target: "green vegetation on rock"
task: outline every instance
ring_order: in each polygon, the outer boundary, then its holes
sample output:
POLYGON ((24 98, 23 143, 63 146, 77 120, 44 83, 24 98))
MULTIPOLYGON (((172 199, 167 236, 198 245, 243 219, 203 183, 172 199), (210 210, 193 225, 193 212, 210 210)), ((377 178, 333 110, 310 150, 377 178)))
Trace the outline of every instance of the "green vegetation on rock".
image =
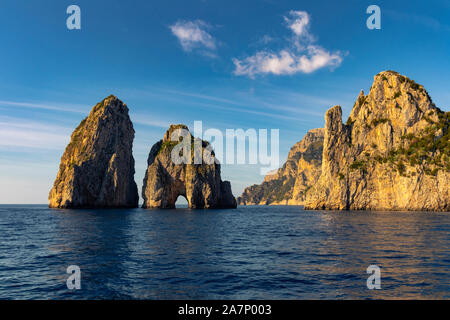
POLYGON ((382 118, 380 119, 374 119, 371 124, 373 124, 371 125, 375 127, 379 124, 383 124, 389 121, 390 120, 386 118, 382 118))
MULTIPOLYGON (((368 165, 372 162, 387 163, 391 165, 402 175, 407 176, 407 165, 420 168, 426 174, 435 176, 441 170, 450 171, 450 134, 449 130, 450 112, 438 112, 439 121, 436 122, 425 116, 423 117, 431 124, 415 136, 411 133, 401 136, 402 142, 401 146, 391 151, 386 155, 377 154, 370 157, 369 153, 363 153, 367 160, 356 160, 348 167, 352 170, 359 170, 364 173, 368 165)), ((385 123, 389 119, 378 119, 371 122, 375 126, 380 123, 385 123)), ((372 144, 372 148, 376 149, 376 145, 372 144)))

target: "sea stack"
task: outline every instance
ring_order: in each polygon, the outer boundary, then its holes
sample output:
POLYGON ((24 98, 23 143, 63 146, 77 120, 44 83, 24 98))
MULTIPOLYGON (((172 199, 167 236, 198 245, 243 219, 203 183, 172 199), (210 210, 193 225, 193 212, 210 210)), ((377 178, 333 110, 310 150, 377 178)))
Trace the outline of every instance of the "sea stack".
POLYGON ((450 179, 450 139, 449 128, 450 112, 445 113, 436 107, 424 87, 395 71, 385 71, 375 76, 373 84, 368 95, 361 92, 346 123, 342 123, 342 111, 340 106, 336 106, 327 111, 325 117, 325 130, 321 174, 319 180, 307 194, 305 207, 309 209, 394 210, 450 211, 449 183, 450 179))
POLYGON ((189 207, 194 209, 219 208, 236 208, 237 204, 231 190, 230 182, 221 180, 220 166, 209 143, 200 139, 192 137, 186 125, 171 125, 165 134, 163 139, 156 143, 151 149, 148 159, 148 168, 145 175, 142 196, 144 200, 143 208, 175 208, 177 197, 182 196, 187 199, 189 207), (181 162, 173 161, 172 153, 184 156, 186 161, 181 162), (199 164, 195 159, 202 159, 199 164))
POLYGON ((298 142, 291 148, 286 161, 282 167, 266 176, 261 184, 247 187, 242 194, 237 200, 239 205, 303 205, 306 197, 307 193, 316 182, 321 173, 322 155, 324 136, 324 128, 310 129, 300 142, 298 142))
POLYGON ((135 164, 132 152, 133 139, 135 133, 128 112, 127 106, 115 96, 111 95, 96 105, 91 111, 88 117, 83 120, 72 134, 71 140, 62 157, 58 174, 49 195, 49 208, 130 208, 137 207, 139 198, 136 184, 134 180, 135 164))

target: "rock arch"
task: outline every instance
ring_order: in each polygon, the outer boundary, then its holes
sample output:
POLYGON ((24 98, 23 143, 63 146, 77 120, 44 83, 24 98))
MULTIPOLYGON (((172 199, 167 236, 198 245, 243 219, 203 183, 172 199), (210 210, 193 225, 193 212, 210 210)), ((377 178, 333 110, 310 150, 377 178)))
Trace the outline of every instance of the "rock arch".
MULTIPOLYGON (((192 164, 176 164, 172 161, 171 154, 177 142, 170 141, 173 133, 178 129, 183 129, 189 132, 187 126, 183 125, 171 125, 165 134, 164 138, 155 144, 151 150, 148 159, 148 167, 145 175, 142 193, 144 201, 143 208, 175 208, 175 203, 180 194, 187 199, 189 208, 236 208, 236 201, 231 190, 231 184, 227 181, 222 181, 220 174, 220 165, 216 160, 211 164, 193 164, 193 152, 191 152, 192 164)), ((209 144, 205 141, 201 141, 202 153, 209 144)), ((193 143, 194 137, 189 133, 188 137, 193 143)))

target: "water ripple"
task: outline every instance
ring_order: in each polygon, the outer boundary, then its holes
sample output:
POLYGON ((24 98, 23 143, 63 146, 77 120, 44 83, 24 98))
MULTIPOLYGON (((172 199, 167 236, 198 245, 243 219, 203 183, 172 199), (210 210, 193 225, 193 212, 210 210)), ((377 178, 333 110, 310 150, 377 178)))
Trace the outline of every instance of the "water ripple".
POLYGON ((243 207, 233 210, 194 211, 185 209, 173 210, 51 210, 43 206, 14 206, 0 205, 0 299, 335 299, 398 299, 450 298, 450 216, 446 213, 398 212, 351 212, 305 211, 300 207, 243 207), (71 291, 66 288, 66 267, 73 264, 80 266, 82 273, 82 290, 71 291), (367 290, 367 267, 372 264, 380 265, 382 272, 382 290, 367 290))

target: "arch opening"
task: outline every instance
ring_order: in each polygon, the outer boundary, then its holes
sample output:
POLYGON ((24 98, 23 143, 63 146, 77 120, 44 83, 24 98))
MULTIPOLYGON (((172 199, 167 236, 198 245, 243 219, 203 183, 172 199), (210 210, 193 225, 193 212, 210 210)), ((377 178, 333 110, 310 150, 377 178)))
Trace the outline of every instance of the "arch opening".
POLYGON ((187 198, 183 195, 179 195, 176 200, 175 203, 175 208, 188 208, 188 203, 187 198))

